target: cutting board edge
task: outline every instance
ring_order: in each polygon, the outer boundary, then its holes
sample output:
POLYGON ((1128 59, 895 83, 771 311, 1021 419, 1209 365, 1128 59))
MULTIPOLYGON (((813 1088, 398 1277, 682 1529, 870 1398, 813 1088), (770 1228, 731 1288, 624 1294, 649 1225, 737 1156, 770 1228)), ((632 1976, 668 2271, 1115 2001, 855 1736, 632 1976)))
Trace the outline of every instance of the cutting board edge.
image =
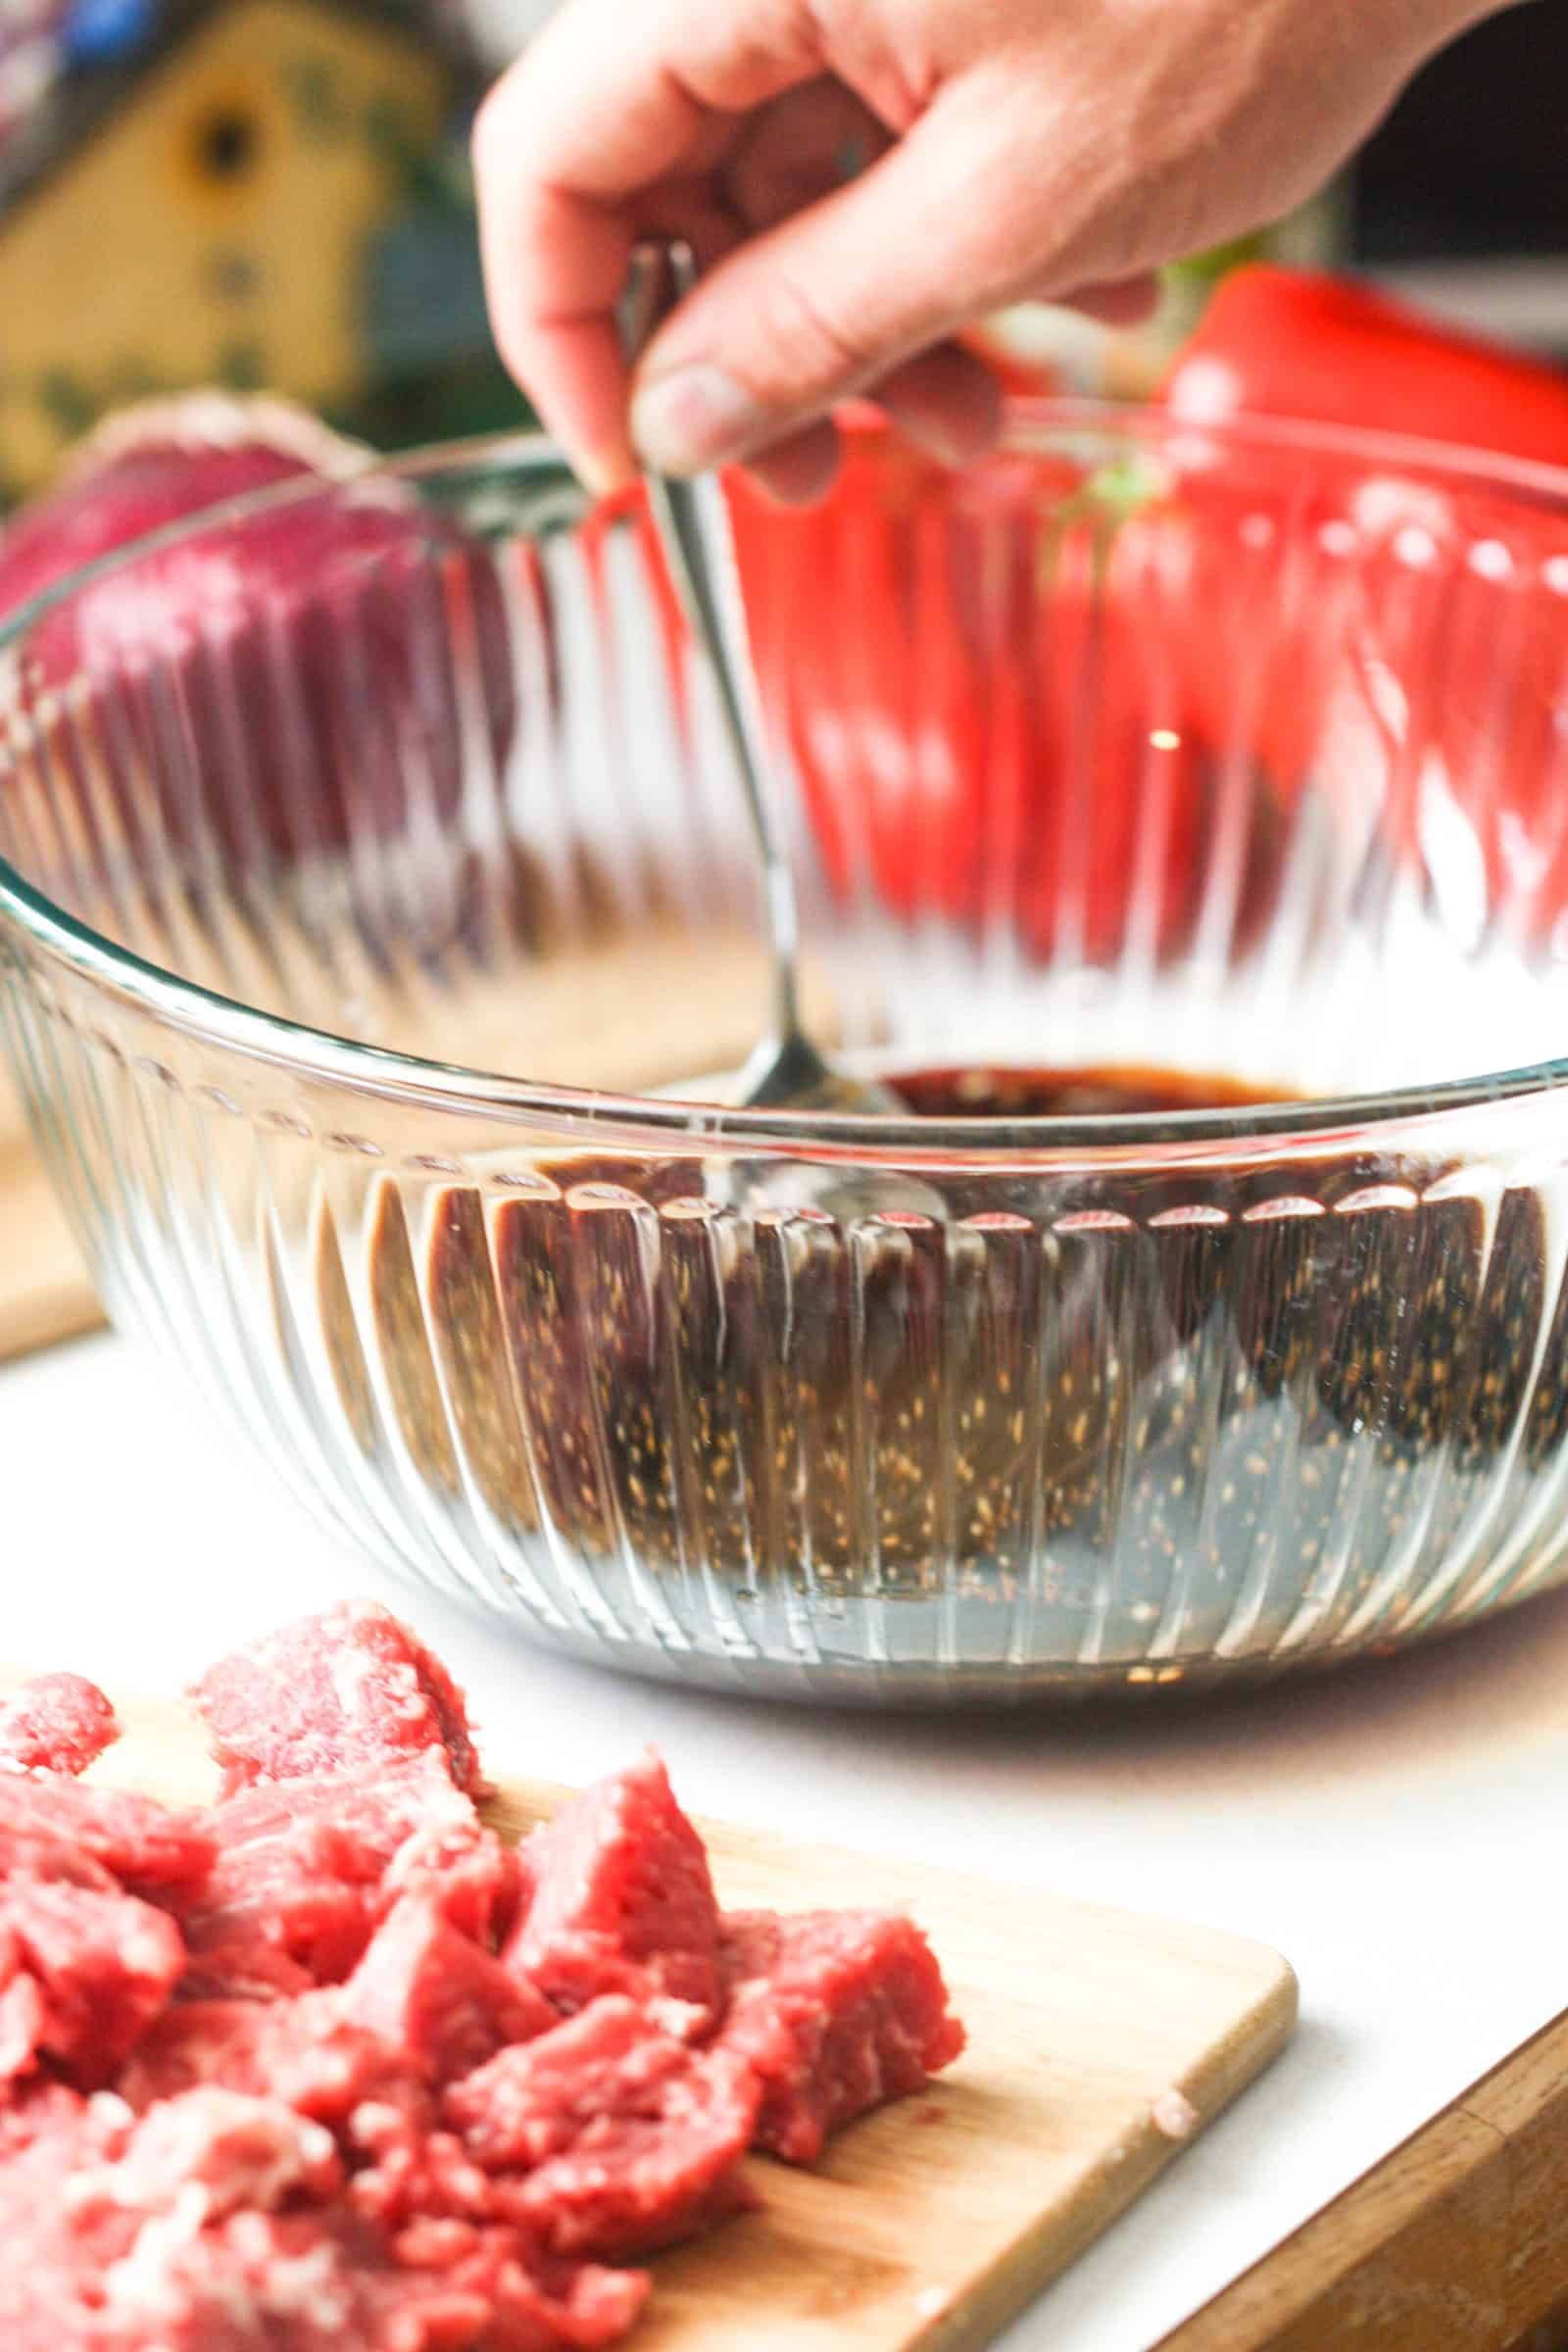
POLYGON ((934 2318, 928 2328, 910 2340, 906 2352, 975 2352, 1007 2327, 1090 2246, 1100 2241, 1168 2168, 1281 2056, 1293 2037, 1299 2013, 1299 1983, 1295 1969, 1274 1948, 1254 1939, 1229 1936, 1230 1941, 1275 1960, 1278 1972, 1233 2028, 1170 2087, 1191 2101, 1198 2118, 1185 2138, 1161 2131, 1151 2116, 1117 2165, 1108 2160, 1084 2175, 1068 2201, 1052 2216, 1055 2235, 1048 2242, 1042 2225, 1022 2229, 970 2292, 934 2318))

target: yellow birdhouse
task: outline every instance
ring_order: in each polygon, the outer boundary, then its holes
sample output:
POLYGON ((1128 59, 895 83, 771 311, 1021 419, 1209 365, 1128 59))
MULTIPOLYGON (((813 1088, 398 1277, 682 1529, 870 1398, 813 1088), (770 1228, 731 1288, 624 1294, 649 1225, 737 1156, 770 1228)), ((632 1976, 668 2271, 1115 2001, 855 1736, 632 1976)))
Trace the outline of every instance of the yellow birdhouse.
POLYGON ((367 0, 187 0, 164 13, 140 55, 60 96, 44 139, 30 122, 22 166, 0 171, 0 483, 11 496, 35 486, 88 422, 126 400, 195 384, 270 388, 334 413, 349 411, 371 388, 378 364, 369 289, 377 247, 409 209, 411 184, 441 153, 457 84, 453 58, 433 33, 367 0))

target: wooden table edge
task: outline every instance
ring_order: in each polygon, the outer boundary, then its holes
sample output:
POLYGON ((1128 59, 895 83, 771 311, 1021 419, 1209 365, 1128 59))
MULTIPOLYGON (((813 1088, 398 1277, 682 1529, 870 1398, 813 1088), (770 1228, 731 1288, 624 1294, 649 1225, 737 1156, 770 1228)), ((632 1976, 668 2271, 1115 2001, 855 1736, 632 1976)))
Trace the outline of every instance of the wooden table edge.
POLYGON ((1450 2345, 1468 2352, 1540 2352, 1568 2341, 1568 2018, 1566 2009, 1153 2347, 1153 2352, 1436 2352, 1450 2345))

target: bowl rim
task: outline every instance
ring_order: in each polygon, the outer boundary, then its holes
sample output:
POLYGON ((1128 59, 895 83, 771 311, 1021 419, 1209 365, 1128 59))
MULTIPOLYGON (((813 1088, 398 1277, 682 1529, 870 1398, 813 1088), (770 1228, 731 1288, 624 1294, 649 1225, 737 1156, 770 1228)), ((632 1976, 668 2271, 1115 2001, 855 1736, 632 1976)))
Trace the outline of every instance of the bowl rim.
MULTIPOLYGON (((388 1102, 604 1141, 604 1129, 667 1148, 674 1139, 751 1156, 852 1160, 858 1165, 926 1165, 957 1155, 973 1166, 1093 1159, 1176 1161, 1235 1156, 1240 1146, 1275 1159, 1298 1142, 1324 1154, 1374 1127, 1382 1138, 1483 1106, 1544 1095, 1568 1084, 1568 1056, 1419 1086, 1223 1108, 1036 1116, 873 1117, 848 1111, 739 1109, 724 1104, 537 1082, 362 1042, 227 997, 121 947, 51 900, 0 855, 0 934, 7 922, 87 981, 184 1036, 291 1075, 388 1102)), ((1511 492, 1568 518, 1568 468, 1396 433, 1238 413, 1211 420, 1188 417, 1150 404, 1008 394, 996 455, 1071 448, 1074 440, 1216 444, 1383 464, 1457 488, 1511 492)), ((389 455, 368 448, 333 475, 302 475, 201 508, 78 566, 0 619, 0 662, 46 613, 90 584, 196 534, 325 496, 478 472, 564 473, 565 456, 546 432, 527 428, 436 443, 389 455)), ((888 431, 880 419, 850 413, 850 429, 888 431)))

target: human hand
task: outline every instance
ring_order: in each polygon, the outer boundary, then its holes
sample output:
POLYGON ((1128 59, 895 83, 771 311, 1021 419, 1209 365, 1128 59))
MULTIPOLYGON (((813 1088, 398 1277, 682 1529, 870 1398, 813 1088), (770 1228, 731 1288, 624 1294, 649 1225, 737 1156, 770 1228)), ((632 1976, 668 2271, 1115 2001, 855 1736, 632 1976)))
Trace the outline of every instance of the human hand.
POLYGON ((607 488, 630 476, 637 457, 670 473, 744 460, 779 497, 811 497, 827 485, 836 458, 832 404, 865 393, 936 455, 959 461, 987 445, 998 420, 998 391, 981 362, 952 339, 965 322, 1011 302, 1048 299, 1129 324, 1148 312, 1159 264, 1250 231, 1288 211, 1329 178, 1426 57, 1499 0, 569 0, 486 100, 475 132, 475 164, 489 300, 502 355, 592 484, 607 488), (613 318, 634 243, 658 235, 688 239, 704 275, 655 337, 630 383, 613 318))

